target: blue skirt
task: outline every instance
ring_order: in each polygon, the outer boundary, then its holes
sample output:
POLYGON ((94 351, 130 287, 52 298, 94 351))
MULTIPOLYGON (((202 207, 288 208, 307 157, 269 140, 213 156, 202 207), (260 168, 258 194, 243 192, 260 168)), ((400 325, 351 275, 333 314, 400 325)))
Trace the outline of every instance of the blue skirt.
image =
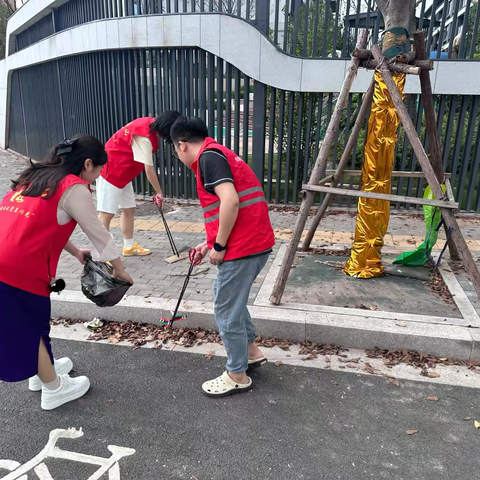
POLYGON ((25 380, 37 374, 38 370, 38 356, 40 341, 42 337, 53 363, 49 334, 50 330, 50 319, 51 309, 50 298, 33 294, 0 282, 0 380, 8 382, 15 382, 25 380))

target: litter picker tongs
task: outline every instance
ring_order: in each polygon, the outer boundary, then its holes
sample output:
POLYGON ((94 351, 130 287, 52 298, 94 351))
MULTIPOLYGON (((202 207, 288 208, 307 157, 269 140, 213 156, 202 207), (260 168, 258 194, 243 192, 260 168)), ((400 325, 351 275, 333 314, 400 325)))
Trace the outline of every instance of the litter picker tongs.
POLYGON ((193 268, 201 263, 202 259, 200 258, 196 260, 196 251, 194 248, 190 248, 188 253, 189 257, 190 263, 189 269, 187 274, 175 309, 172 313, 172 318, 168 319, 161 317, 160 321, 167 329, 172 327, 174 321, 185 320, 188 317, 185 315, 178 315, 178 311, 193 271, 193 268))

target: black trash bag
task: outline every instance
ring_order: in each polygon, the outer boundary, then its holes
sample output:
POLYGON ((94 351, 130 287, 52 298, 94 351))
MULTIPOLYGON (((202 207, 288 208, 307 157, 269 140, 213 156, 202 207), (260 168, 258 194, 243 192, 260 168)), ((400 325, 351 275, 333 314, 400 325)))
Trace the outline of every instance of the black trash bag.
POLYGON ((113 268, 106 263, 102 262, 95 262, 90 255, 85 255, 86 263, 81 278, 82 293, 99 307, 108 307, 113 306, 120 302, 128 290, 132 285, 124 280, 114 278, 113 273, 113 268))

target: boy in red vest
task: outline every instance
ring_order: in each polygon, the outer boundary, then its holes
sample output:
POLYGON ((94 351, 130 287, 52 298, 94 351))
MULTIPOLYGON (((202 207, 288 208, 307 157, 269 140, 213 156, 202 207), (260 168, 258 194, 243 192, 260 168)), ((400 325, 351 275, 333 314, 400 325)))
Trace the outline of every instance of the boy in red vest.
POLYGON ((161 208, 163 199, 162 192, 154 166, 153 155, 159 148, 158 132, 156 128, 156 119, 147 117, 142 117, 131 122, 115 133, 108 141, 105 146, 108 156, 108 162, 97 182, 97 208, 100 220, 108 230, 111 222, 118 209, 122 208, 121 219, 121 228, 124 240, 123 256, 149 255, 151 250, 145 249, 136 243, 133 238, 134 224, 134 217, 136 205, 132 182, 144 169, 148 180, 156 192, 152 201, 161 208))
POLYGON ((218 378, 205 382, 202 386, 202 392, 209 397, 221 397, 248 391, 252 386, 252 380, 245 374, 249 368, 254 368, 268 362, 255 343, 255 330, 247 306, 250 289, 256 278, 265 265, 275 243, 273 230, 269 219, 268 208, 260 182, 247 164, 233 152, 208 137, 208 131, 203 121, 198 118, 187 118, 174 111, 168 111, 158 117, 158 130, 161 136, 173 144, 180 160, 196 174, 198 195, 204 213, 207 241, 196 247, 197 258, 203 258, 210 249, 210 262, 218 267, 217 277, 214 283, 214 300, 215 319, 226 350, 228 359, 225 372, 218 378))

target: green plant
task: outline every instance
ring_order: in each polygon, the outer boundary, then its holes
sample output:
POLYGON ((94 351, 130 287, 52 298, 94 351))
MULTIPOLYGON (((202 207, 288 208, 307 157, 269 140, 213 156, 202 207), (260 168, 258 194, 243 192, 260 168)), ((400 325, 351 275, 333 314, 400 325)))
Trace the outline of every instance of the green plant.
MULTIPOLYGON (((466 37, 466 41, 465 56, 469 58, 469 54, 472 46, 473 38, 475 34, 474 29, 477 12, 478 12, 479 4, 478 2, 471 6, 469 14, 468 22, 466 26, 467 30, 466 37)), ((476 32, 476 37, 474 46, 473 59, 480 59, 480 32, 476 32)))

